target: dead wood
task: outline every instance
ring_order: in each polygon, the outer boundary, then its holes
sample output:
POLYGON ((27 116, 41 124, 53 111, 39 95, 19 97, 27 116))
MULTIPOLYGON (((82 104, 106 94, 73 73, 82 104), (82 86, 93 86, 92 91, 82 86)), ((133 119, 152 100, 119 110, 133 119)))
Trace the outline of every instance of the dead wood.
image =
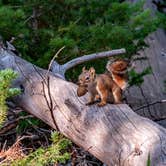
POLYGON ((46 80, 45 77, 47 71, 37 67, 34 65, 16 56, 12 52, 2 49, 0 50, 0 69, 11 68, 19 73, 19 77, 13 84, 13 86, 22 88, 22 94, 16 97, 14 100, 16 104, 25 110, 34 115, 55 129, 59 129, 59 131, 69 138, 75 143, 89 152, 108 165, 129 166, 127 165, 135 166, 146 165, 149 153, 150 155, 151 165, 158 166, 166 164, 166 130, 162 127, 151 121, 136 114, 125 104, 112 105, 108 104, 105 107, 101 108, 95 105, 90 106, 86 106, 87 96, 78 98, 76 94, 76 85, 70 82, 68 82, 55 76, 50 72, 46 80))
POLYGON ((63 65, 59 65, 55 60, 52 64, 51 69, 53 73, 58 74, 64 77, 65 72, 71 68, 82 63, 93 60, 101 58, 104 58, 113 56, 122 54, 126 53, 126 51, 123 47, 122 49, 113 50, 104 52, 96 53, 88 55, 85 55, 74 59, 70 61, 63 65))

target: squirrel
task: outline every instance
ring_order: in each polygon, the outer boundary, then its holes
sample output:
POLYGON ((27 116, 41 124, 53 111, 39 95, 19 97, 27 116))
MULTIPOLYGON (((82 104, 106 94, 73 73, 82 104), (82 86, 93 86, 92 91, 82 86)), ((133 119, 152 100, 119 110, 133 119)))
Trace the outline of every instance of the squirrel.
POLYGON ((84 95, 87 91, 89 92, 90 96, 88 103, 85 104, 88 105, 93 104, 96 100, 100 98, 101 100, 99 104, 98 102, 98 106, 105 106, 108 101, 110 98, 110 102, 113 95, 114 103, 118 104, 121 103, 122 103, 122 91, 121 89, 112 78, 111 75, 106 73, 102 74, 96 74, 95 69, 92 67, 88 70, 85 69, 85 67, 83 67, 82 72, 79 76, 78 81, 79 79, 78 84, 79 86, 77 90, 77 95, 80 96, 84 95))
POLYGON ((79 80, 78 83, 77 94, 79 97, 85 95, 89 90, 90 94, 90 99, 88 103, 86 104, 93 104, 96 100, 101 98, 102 101, 101 93, 103 93, 99 90, 105 88, 107 99, 104 98, 104 102, 100 101, 102 102, 97 105, 102 106, 106 104, 106 102, 112 102, 112 98, 114 98, 114 103, 121 103, 122 101, 122 91, 123 91, 127 88, 128 84, 128 78, 127 71, 130 64, 127 60, 117 60, 119 59, 112 61, 111 60, 107 62, 106 68, 108 71, 104 74, 97 75, 97 78, 95 75, 95 70, 94 68, 90 68, 89 71, 85 69, 85 66, 82 70, 82 72, 80 75, 78 79, 79 80), (116 88, 114 87, 117 87, 117 89, 118 90, 114 91, 116 88), (97 87, 101 87, 102 84, 102 88, 97 88, 97 87), (106 86, 109 85, 109 88, 106 86), (105 84, 102 83, 104 82, 105 84), (98 86, 97 85, 98 82, 98 86))

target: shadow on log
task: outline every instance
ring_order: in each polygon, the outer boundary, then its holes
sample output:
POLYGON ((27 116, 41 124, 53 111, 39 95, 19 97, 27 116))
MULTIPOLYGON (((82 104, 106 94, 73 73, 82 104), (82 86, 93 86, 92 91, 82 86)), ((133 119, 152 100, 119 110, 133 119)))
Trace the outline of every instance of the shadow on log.
POLYGON ((56 77, 51 73, 46 76, 47 71, 37 67, 16 56, 11 52, 1 49, 0 54, 0 69, 11 68, 19 73, 19 78, 14 83, 14 87, 22 87, 22 94, 13 99, 18 105, 46 123, 55 129, 59 129, 59 131, 78 145, 88 151, 102 161, 110 166, 118 165, 119 166, 145 166, 148 159, 148 155, 150 155, 151 165, 154 166, 166 165, 166 130, 162 127, 151 121, 136 114, 125 104, 113 105, 107 104, 105 107, 101 108, 95 105, 90 106, 86 106, 87 96, 78 98, 76 94, 76 85, 70 82, 68 82, 60 78, 56 77))

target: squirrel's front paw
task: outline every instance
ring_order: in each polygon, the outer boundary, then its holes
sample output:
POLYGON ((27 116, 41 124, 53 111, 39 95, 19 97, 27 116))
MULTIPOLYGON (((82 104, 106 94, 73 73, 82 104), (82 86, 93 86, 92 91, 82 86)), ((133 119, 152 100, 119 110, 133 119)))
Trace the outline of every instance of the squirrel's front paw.
POLYGON ((102 102, 98 103, 98 106, 101 107, 106 105, 106 102, 102 102))

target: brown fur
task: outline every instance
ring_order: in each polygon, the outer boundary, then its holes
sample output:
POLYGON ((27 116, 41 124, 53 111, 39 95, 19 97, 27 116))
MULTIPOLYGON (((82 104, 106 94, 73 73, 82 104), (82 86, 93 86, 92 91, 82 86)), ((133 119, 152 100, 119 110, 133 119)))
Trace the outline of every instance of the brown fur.
POLYGON ((96 75, 95 70, 92 66, 89 70, 87 70, 84 68, 83 67, 82 72, 79 77, 79 86, 83 86, 87 88, 87 90, 90 94, 89 102, 86 104, 92 104, 95 102, 96 98, 99 98, 100 96, 101 102, 97 104, 99 105, 97 106, 102 106, 106 105, 107 102, 112 95, 114 99, 114 103, 121 103, 122 101, 122 92, 119 86, 113 81, 112 77, 108 74, 102 74, 96 75))
POLYGON ((86 86, 79 86, 77 89, 77 94, 79 97, 82 96, 86 94, 88 90, 87 90, 86 86))
POLYGON ((125 90, 128 85, 128 78, 127 71, 129 66, 129 62, 128 62, 124 60, 117 60, 111 63, 110 61, 108 62, 106 67, 107 69, 111 74, 113 79, 119 87, 123 90, 125 90))

